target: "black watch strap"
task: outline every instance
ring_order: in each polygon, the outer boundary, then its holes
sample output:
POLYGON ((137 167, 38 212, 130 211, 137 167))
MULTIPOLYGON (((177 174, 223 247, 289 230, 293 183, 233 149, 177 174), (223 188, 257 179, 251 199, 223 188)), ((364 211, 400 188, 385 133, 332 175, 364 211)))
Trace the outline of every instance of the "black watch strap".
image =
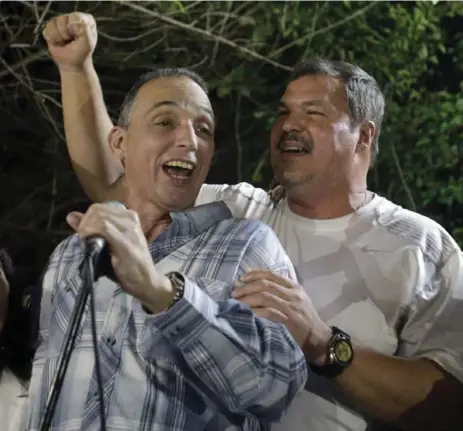
POLYGON ((353 349, 350 336, 339 328, 332 326, 332 335, 329 342, 327 356, 327 363, 320 366, 311 364, 309 365, 312 371, 316 374, 324 377, 330 379, 337 377, 339 375, 349 366, 353 359, 353 349), (339 356, 338 350, 341 348, 344 354, 339 356))
POLYGON ((181 274, 177 272, 171 272, 166 274, 166 276, 171 282, 174 289, 174 297, 170 304, 168 305, 167 310, 171 308, 179 301, 183 298, 185 284, 185 280, 181 274))

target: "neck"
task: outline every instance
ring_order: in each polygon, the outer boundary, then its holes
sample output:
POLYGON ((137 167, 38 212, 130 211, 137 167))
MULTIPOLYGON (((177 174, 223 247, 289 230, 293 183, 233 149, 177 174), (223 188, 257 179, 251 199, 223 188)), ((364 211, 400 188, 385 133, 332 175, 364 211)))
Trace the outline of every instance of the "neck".
POLYGON ((342 217, 357 211, 361 207, 369 201, 370 193, 366 190, 366 185, 355 190, 350 190, 347 192, 334 194, 330 193, 323 196, 299 196, 288 193, 288 205, 291 211, 300 216, 312 219, 330 219, 342 217))
POLYGON ((134 211, 138 214, 141 226, 146 238, 149 243, 156 239, 171 223, 171 218, 168 210, 161 209, 154 204, 140 199, 133 195, 129 195, 126 200, 128 208, 134 211))

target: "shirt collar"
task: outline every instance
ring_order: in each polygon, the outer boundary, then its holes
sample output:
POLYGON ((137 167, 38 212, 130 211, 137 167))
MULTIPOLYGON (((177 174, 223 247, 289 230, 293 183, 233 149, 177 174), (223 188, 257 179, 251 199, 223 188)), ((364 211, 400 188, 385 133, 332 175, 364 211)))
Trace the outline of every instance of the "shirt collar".
POLYGON ((219 201, 194 207, 183 211, 173 212, 170 213, 171 217, 175 224, 187 228, 191 236, 196 236, 208 229, 213 225, 221 221, 232 218, 232 214, 229 208, 223 201, 219 201))

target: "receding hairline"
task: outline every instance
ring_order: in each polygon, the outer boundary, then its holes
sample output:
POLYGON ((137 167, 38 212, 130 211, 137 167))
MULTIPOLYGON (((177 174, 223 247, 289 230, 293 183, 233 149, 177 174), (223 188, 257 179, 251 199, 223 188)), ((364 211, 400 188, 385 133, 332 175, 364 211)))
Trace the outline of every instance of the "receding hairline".
MULTIPOLYGON (((133 101, 133 105, 131 111, 133 111, 133 109, 136 105, 137 100, 142 89, 157 81, 167 80, 171 81, 176 80, 182 81, 189 82, 195 85, 205 96, 209 103, 207 105, 203 104, 198 104, 199 108, 210 116, 215 122, 215 117, 210 101, 209 97, 207 93, 202 86, 193 79, 187 76, 181 75, 175 75, 171 76, 164 76, 154 77, 144 83, 138 88, 133 101)), ((166 98, 160 100, 154 101, 148 110, 148 112, 163 106, 181 107, 180 103, 177 101, 166 98)))

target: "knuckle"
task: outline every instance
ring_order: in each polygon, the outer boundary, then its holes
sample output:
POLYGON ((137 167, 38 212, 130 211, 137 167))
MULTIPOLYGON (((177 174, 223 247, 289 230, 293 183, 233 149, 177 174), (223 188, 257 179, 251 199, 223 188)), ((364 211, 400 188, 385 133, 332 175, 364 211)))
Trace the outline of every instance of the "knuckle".
POLYGON ((57 17, 56 16, 55 22, 56 26, 61 27, 66 25, 68 18, 68 16, 66 15, 61 15, 57 17))
POLYGON ((107 232, 110 228, 111 224, 110 221, 104 219, 104 220, 101 221, 101 224, 104 231, 107 232))
POLYGON ((268 300, 272 299, 273 295, 270 292, 266 291, 262 293, 262 296, 267 300, 268 300))
POLYGON ((139 217, 138 218, 138 213, 136 211, 129 209, 127 210, 127 214, 130 220, 136 223, 138 223, 139 217))
POLYGON ((93 215, 97 212, 98 212, 98 205, 100 204, 93 204, 89 206, 85 214, 85 216, 87 216, 89 217, 93 215))
POLYGON ((68 19, 73 21, 82 19, 83 18, 85 14, 80 12, 73 12, 68 15, 68 19))
POLYGON ((91 14, 86 13, 82 13, 81 15, 82 19, 86 21, 88 24, 92 25, 96 23, 95 17, 91 14))

